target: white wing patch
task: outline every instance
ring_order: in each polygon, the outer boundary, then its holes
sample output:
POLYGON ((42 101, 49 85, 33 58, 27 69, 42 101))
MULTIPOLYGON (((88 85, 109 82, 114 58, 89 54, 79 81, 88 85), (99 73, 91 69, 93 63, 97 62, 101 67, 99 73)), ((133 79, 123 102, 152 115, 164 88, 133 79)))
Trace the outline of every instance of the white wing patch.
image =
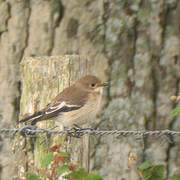
POLYGON ((53 106, 49 107, 49 109, 47 109, 47 112, 46 110, 45 114, 49 114, 59 110, 60 109, 67 107, 66 108, 70 107, 68 108, 77 107, 78 108, 82 106, 80 105, 74 105, 66 104, 66 102, 64 101, 62 102, 60 102, 56 104, 53 106))
POLYGON ((44 115, 39 115, 37 116, 36 116, 30 119, 31 120, 37 119, 42 116, 44 115))
POLYGON ((66 104, 64 100, 63 102, 59 103, 58 102, 56 106, 49 107, 49 109, 59 109, 65 106, 66 104))

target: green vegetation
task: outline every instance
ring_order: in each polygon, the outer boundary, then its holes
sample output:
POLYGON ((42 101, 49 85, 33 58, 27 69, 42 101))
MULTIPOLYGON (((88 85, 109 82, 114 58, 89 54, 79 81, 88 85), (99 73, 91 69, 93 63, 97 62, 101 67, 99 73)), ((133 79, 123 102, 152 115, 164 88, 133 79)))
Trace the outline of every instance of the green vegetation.
MULTIPOLYGON (((163 179, 163 176, 165 168, 163 165, 153 165, 150 161, 146 161, 142 163, 137 169, 137 171, 142 180, 164 180, 166 179, 163 179)), ((167 179, 166 180, 180 180, 180 174, 177 174, 167 179)))
POLYGON ((79 168, 78 165, 70 161, 70 156, 68 153, 64 152, 60 152, 60 148, 59 150, 60 145, 54 144, 53 146, 49 148, 47 153, 45 154, 41 160, 41 167, 37 167, 34 163, 35 162, 28 162, 29 167, 31 167, 32 171, 29 173, 28 174, 27 180, 40 180, 47 179, 49 180, 58 179, 59 176, 61 176, 68 180, 103 180, 101 176, 97 174, 93 173, 89 173, 84 170, 83 168, 79 168))

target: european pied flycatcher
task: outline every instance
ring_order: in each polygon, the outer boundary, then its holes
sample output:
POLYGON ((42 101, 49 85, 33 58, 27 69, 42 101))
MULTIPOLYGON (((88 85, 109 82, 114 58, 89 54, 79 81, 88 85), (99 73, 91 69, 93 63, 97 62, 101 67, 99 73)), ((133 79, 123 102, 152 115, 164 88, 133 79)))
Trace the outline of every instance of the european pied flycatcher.
POLYGON ((65 89, 54 98, 51 103, 46 106, 45 108, 40 111, 35 113, 32 115, 21 120, 19 121, 22 122, 30 121, 32 126, 33 125, 40 121, 52 119, 58 121, 58 123, 63 125, 65 127, 71 127, 75 124, 81 127, 84 125, 89 126, 87 127, 92 127, 93 124, 96 124, 96 115, 99 109, 103 91, 104 86, 107 86, 107 83, 102 83, 96 76, 88 75, 83 77, 77 81, 71 86, 65 89))

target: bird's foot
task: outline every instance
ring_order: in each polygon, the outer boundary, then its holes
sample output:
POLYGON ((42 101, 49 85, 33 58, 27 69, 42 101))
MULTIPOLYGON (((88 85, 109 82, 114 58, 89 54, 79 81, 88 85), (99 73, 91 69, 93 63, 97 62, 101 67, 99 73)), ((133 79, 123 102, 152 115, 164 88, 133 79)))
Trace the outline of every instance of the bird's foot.
POLYGON ((89 131, 93 131, 93 129, 91 128, 82 128, 76 124, 74 124, 72 128, 69 130, 66 131, 68 132, 67 135, 69 136, 79 138, 85 134, 89 131))
POLYGON ((73 125, 75 126, 71 129, 82 131, 89 131, 87 130, 93 131, 95 129, 91 128, 82 128, 76 124, 73 125))

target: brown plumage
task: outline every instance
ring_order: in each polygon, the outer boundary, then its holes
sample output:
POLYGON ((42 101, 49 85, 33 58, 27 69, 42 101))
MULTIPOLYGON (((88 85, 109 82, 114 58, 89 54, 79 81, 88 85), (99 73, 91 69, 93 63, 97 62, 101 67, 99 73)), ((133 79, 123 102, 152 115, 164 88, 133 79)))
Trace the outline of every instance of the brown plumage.
POLYGON ((21 120, 19 121, 22 122, 26 122, 30 121, 32 125, 36 124, 37 122, 54 118, 61 124, 65 126, 71 126, 74 124, 80 125, 84 124, 88 124, 90 125, 92 124, 90 119, 95 118, 95 116, 99 108, 100 102, 101 100, 103 87, 107 85, 108 84, 102 83, 96 76, 88 75, 75 82, 76 83, 69 87, 65 89, 54 98, 51 103, 46 106, 45 108, 40 111, 35 113, 32 115, 21 120))

